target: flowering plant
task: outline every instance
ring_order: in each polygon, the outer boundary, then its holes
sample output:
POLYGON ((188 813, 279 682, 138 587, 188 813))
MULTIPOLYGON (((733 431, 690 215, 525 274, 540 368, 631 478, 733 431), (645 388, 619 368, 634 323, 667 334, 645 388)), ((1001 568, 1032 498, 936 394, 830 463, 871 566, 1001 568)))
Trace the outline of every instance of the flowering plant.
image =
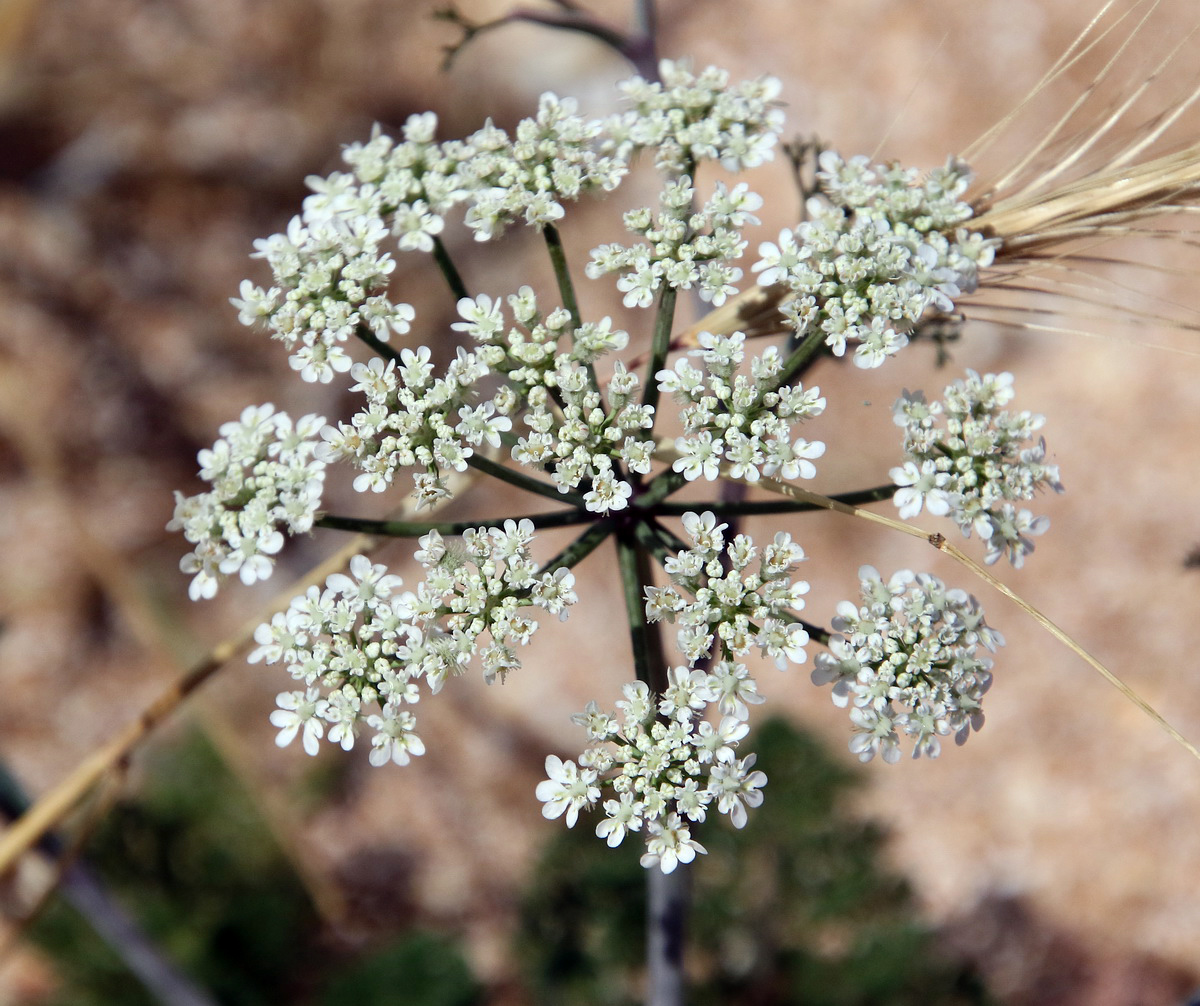
MULTIPOLYGON (((789 801, 762 720, 781 689, 812 700, 801 670, 832 700, 835 723, 881 785, 901 756, 934 757, 1004 714, 1020 733, 1062 722, 1064 678, 1041 675, 996 632, 993 601, 939 560, 934 579, 917 555, 868 551, 839 570, 823 522, 794 516, 817 507, 906 529, 956 559, 967 553, 1008 579, 1017 565, 1109 651, 1140 663, 1142 680, 1175 668, 1188 617, 1184 582, 1151 634, 1135 627, 1129 573, 1168 574, 1185 553, 1187 488, 1166 481, 1186 465, 1180 441, 1165 434, 1191 402, 1184 369, 1155 368, 1131 347, 1183 306, 1164 295, 1168 269, 1134 273, 1149 245, 1185 254, 1197 189, 1197 148, 1149 157, 1193 96, 1152 114, 1129 137, 1126 96, 1089 93, 1104 114, 1041 119, 997 182, 978 143, 926 174, 821 147, 783 145, 782 98, 804 77, 853 95, 894 75, 846 75, 809 41, 794 76, 778 86, 657 61, 653 45, 619 47, 636 65, 616 115, 605 98, 525 100, 526 122, 451 129, 430 114, 360 137, 334 175, 313 178, 303 208, 285 180, 304 170, 235 177, 224 224, 171 243, 190 254, 208 246, 218 260, 187 275, 231 294, 226 243, 198 244, 247 227, 247 201, 293 200, 235 301, 259 353, 279 346, 299 377, 291 391, 236 391, 206 435, 198 482, 182 488, 172 526, 189 540, 180 586, 217 615, 263 584, 338 537, 355 540, 202 658, 0 837, 0 868, 57 824, 205 679, 247 649, 279 708, 260 710, 288 754, 336 745, 386 770, 375 781, 399 792, 431 784, 422 753, 451 756, 457 742, 431 721, 462 673, 541 692, 518 715, 533 718, 553 687, 573 689, 553 746, 540 739, 523 802, 615 862, 644 857, 647 889, 709 883, 728 843, 750 841, 789 801), (1048 541, 1039 491, 1060 488, 1055 463, 1105 431, 1090 464, 1070 463, 1072 531, 1081 548, 1048 541), (1114 345, 1078 355, 1079 342, 1020 335, 1079 323, 1089 335, 1111 322, 1114 345), (998 342, 1037 353, 1040 376, 988 359, 998 342), (1036 381, 1062 390, 1050 423, 1033 414, 1036 381), (1100 411, 1090 379, 1120 356, 1100 411), (931 376, 918 369, 953 350, 960 368, 931 376), (1122 459, 1114 433, 1156 454, 1122 459), (1154 486, 1155 506, 1130 517, 1141 486, 1154 486), (585 653, 575 640, 604 632, 604 652, 585 653), (1006 327, 989 333, 960 323, 991 317, 1006 327), (848 411, 883 420, 867 437, 848 411), (1065 423, 1072 405, 1098 415, 1065 423), (1134 410, 1154 435, 1135 438, 1134 410)), ((1019 825, 993 786, 952 785, 957 796, 915 819, 901 796, 895 829, 918 882, 959 902, 964 870, 981 889, 1005 857, 964 856, 954 877, 921 839, 970 823, 994 851, 1008 840, 1000 818, 1048 853, 1070 808, 1029 794, 1064 770, 1094 777, 1092 757, 1126 725, 1090 719, 1072 696, 1074 730, 1053 732, 1077 756, 1056 759, 1010 735, 1028 765, 995 777, 1023 801, 1019 825)), ((63 426, 101 436, 111 419, 82 424, 42 398, 17 396, 22 477, 71 440, 44 435, 63 426)), ((1136 34, 1153 4, 1111 4, 1048 75, 1073 93, 1101 38, 1136 34)), ((979 13, 952 9, 953 54, 973 54, 972 86, 999 95, 1004 58, 979 13)), ((191 129, 154 150, 155 163, 197 165, 196 146, 223 135, 269 147, 284 128, 191 129)), ((465 811, 461 800, 411 813, 403 799, 388 841, 421 844, 465 811)), ((120 566, 90 552, 55 564, 125 605, 120 566)), ((40 208, 26 237, 44 238, 42 207, 76 172, 75 149, 24 194, 40 208)), ((102 511, 72 464, 70 526, 85 535, 102 511)), ((121 321, 137 351, 166 349, 190 379, 198 359, 143 331, 133 313, 121 321)), ((1057 880, 1062 890, 1099 875, 1121 890, 1119 865, 1076 857, 1057 880)), ((710 30, 718 8, 691 8, 669 28, 673 47, 710 30)), ((510 17, 596 23, 583 4, 550 2, 510 17)), ((363 92, 339 80, 340 110, 381 93, 376 66, 355 64, 363 92)), ((190 436, 188 379, 155 429, 190 436)), ((932 771, 901 784, 930 787, 977 762, 979 750, 932 771)), ((15 323, 26 350, 45 349, 43 310, 15 323)), ((123 291, 144 290, 146 255, 121 256, 123 291)), ((833 137, 838 96, 803 110, 833 137)), ((255 384, 261 375, 223 356, 210 371, 255 384)), ((70 218, 86 207, 107 231, 113 207, 71 198, 70 218)), ((74 354, 80 374, 113 376, 91 352, 74 354)), ((521 847, 489 840, 488 855, 516 866, 521 847)), ((16 276, 50 275, 53 291, 67 256, 16 276)), ((493 864, 474 857, 454 863, 484 880, 493 864)), ((142 165, 121 198, 140 208, 142 165)), ((211 173, 194 198, 214 208, 211 173)), ((844 127, 879 133, 870 113, 844 127)), ((140 380, 117 390, 151 403, 140 380)), ((1145 772, 1122 744, 1124 773, 1145 772)), ((142 300, 162 333, 158 296, 142 300)), ((169 211, 185 210, 171 174, 169 211)), ((292 135, 294 157, 320 150, 292 135)), ((350 840, 336 854, 360 865, 350 840)), ((156 389, 169 371, 145 368, 156 389)), ((448 866, 451 844, 430 848, 448 866)), ((880 37, 880 57, 902 56, 880 37)))
POLYGON ((349 750, 368 731, 372 764, 404 764, 425 750, 412 707, 476 662, 489 682, 515 672, 544 612, 564 620, 579 601, 573 568, 606 540, 615 541, 627 603, 635 674, 610 714, 594 700, 577 718, 592 745, 574 762, 550 754, 537 795, 550 818, 603 808, 596 832, 613 847, 635 832, 647 843, 643 863, 669 872, 704 850, 692 832, 714 808, 741 828, 767 779, 738 748, 759 695, 751 665, 755 651, 782 669, 805 663, 811 642, 827 644, 811 676, 851 709, 852 751, 895 761, 907 736, 914 755, 937 756, 942 736, 962 741, 981 726, 993 652, 1001 640, 971 597, 925 574, 861 572, 861 601, 840 603, 830 632, 804 620, 803 548, 788 530, 760 543, 736 528, 739 515, 893 500, 905 519, 927 510, 985 541, 986 561, 1021 565, 1047 521, 1020 506, 1045 488, 1062 490, 1031 412, 1011 413, 1012 375, 969 373, 936 402, 906 391, 894 407, 903 435, 891 483, 830 499, 748 501, 736 492, 700 505, 672 498, 688 483, 717 481, 779 489, 813 477, 826 445, 799 433, 817 429, 827 401, 806 377, 818 359, 848 357, 857 368, 879 368, 976 288, 1004 242, 976 224, 967 164, 957 157, 927 174, 822 150, 805 221, 760 245, 748 271, 758 282, 739 294, 748 242, 742 234, 764 202, 746 183, 701 182, 709 162, 736 173, 770 160, 784 123, 774 79, 733 82, 725 72, 662 61, 658 81, 636 77, 621 86, 624 112, 586 119, 571 100, 548 94, 511 135, 489 123, 463 140, 438 141, 433 113, 411 116, 399 142, 380 130, 343 152, 348 170, 307 180, 312 193, 285 231, 255 244, 273 275, 268 287, 245 281, 235 302, 243 323, 268 329, 304 381, 328 383, 346 372, 364 403, 348 421, 288 417, 267 405, 249 407, 199 459, 210 492, 178 497, 173 524, 194 547, 182 560, 193 598, 211 598, 228 575, 250 584, 269 575, 285 536, 321 526, 416 537, 424 579, 410 587, 362 554, 260 627, 250 661, 283 665, 294 682, 271 717, 283 746, 299 736, 311 755, 325 739, 349 750), (639 159, 652 159, 661 181, 657 204, 624 212, 628 240, 595 247, 584 271, 591 282, 612 282, 627 308, 650 311, 648 349, 629 359, 638 338, 581 312, 558 228, 575 200, 617 190, 639 159), (563 503, 565 508, 483 522, 366 521, 321 512, 326 469, 341 462, 353 467, 358 492, 408 491, 414 511, 436 508, 453 494, 449 475, 471 471, 563 503), (457 218, 481 242, 496 242, 520 222, 542 232, 558 289, 468 292, 441 237, 457 218), (432 254, 457 302, 461 343, 445 362, 412 338, 416 311, 389 298, 389 280, 401 253, 432 254), (676 333, 676 301, 688 290, 715 309, 711 324, 676 333), (538 559, 537 531, 571 524, 585 528, 569 547, 538 559), (750 295, 768 303, 772 319, 765 325, 727 311, 750 295), (673 627, 674 657, 661 640, 663 622, 673 627), (367 347, 365 360, 351 356, 352 336, 367 347))

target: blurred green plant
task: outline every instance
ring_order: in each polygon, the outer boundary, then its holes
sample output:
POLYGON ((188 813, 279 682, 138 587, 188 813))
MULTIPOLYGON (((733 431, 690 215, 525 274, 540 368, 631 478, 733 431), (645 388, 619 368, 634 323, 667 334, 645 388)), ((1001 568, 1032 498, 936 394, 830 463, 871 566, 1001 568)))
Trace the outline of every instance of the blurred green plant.
MULTIPOLYGON (((981 981, 966 965, 940 956, 932 930, 919 921, 908 884, 879 863, 885 835, 879 826, 848 811, 845 798, 857 784, 858 775, 832 757, 810 736, 775 718, 757 730, 754 747, 770 780, 767 798, 741 832, 725 826, 706 831, 707 856, 690 866, 693 902, 688 939, 689 1004, 805 1004, 809 1006, 954 1006, 991 1002, 981 981)), ((614 851, 597 842, 582 819, 579 826, 553 842, 535 871, 535 881, 523 906, 516 948, 536 1003, 584 1002, 598 1006, 623 1006, 637 1002, 643 958, 644 872, 639 865, 640 843, 630 840, 614 851)))
MULTIPOLYGON (((331 954, 327 944, 317 946, 324 930, 306 892, 254 806, 207 741, 195 731, 179 743, 157 752, 136 800, 123 802, 109 815, 88 848, 87 862, 137 918, 149 938, 217 1002, 234 1006, 277 1006, 281 1003, 354 1003, 358 1006, 468 1006, 479 1001, 479 987, 451 940, 424 930, 411 930, 360 956, 331 954)), ((109 946, 62 900, 56 898, 30 930, 30 938, 53 958, 61 985, 46 1006, 149 1006, 155 1002, 109 946)))
POLYGON ((415 931, 400 943, 364 959, 329 981, 320 1000, 321 1006, 368 1006, 372 1004, 391 1006, 470 1006, 483 1002, 481 989, 453 942, 433 932, 415 931))
MULTIPOLYGON (((846 801, 860 776, 832 758, 815 739, 779 720, 769 720, 756 733, 756 748, 771 777, 769 797, 742 832, 725 826, 707 833, 708 856, 690 867, 694 901, 689 938, 690 1003, 703 1006, 732 1003, 822 1006, 964 1006, 991 1002, 980 980, 967 966, 939 955, 934 935, 917 917, 908 884, 879 864, 885 836, 879 826, 848 811, 846 801)), ((195 733, 157 755, 138 797, 115 808, 89 848, 89 863, 138 918, 150 937, 218 1001, 239 1006, 292 1003, 416 1006, 473 1006, 484 1001, 483 990, 451 939, 427 930, 412 930, 358 958, 303 952, 320 938, 321 924, 302 886, 247 796, 203 737, 195 733)), ((643 965, 644 874, 636 841, 610 851, 582 825, 552 841, 536 868, 522 907, 516 945, 518 964, 533 1003, 636 1004, 643 965)), ((33 927, 30 937, 54 958, 62 985, 48 1006, 148 1006, 154 1002, 108 947, 64 903, 55 902, 33 927)))

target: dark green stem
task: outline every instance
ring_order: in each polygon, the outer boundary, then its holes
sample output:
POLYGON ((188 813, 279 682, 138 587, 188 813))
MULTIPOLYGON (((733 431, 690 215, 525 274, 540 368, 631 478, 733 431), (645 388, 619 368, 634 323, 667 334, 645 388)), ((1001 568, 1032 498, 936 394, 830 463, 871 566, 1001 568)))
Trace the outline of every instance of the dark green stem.
MULTIPOLYGON (((571 278, 560 234, 554 224, 546 224, 542 230, 554 271, 563 306, 570 315, 573 332, 581 327, 582 321, 573 282, 571 278)), ((599 387, 594 367, 591 363, 585 363, 584 367, 592 389, 598 391, 599 387)))
MULTIPOLYGON (((691 503, 657 503, 652 510, 659 516, 679 516, 687 512, 702 512, 709 509, 717 516, 747 516, 804 512, 813 510, 826 509, 813 503, 784 499, 769 499, 771 500, 691 503)), ((891 499, 897 487, 893 484, 867 489, 835 495, 829 498, 853 506, 891 499)))
POLYGON ((552 572, 563 567, 572 568, 598 547, 614 530, 615 524, 610 518, 599 521, 563 550, 541 569, 546 572, 552 572))
POLYGON ((820 329, 816 327, 792 353, 785 362, 783 369, 774 382, 774 388, 782 387, 806 370, 823 346, 827 334, 820 329))
POLYGON ((355 329, 355 333, 360 340, 375 351, 381 358, 392 360, 399 364, 401 357, 398 351, 380 339, 363 324, 359 324, 355 329))
POLYGON ((439 237, 433 237, 433 257, 457 301, 469 297, 467 289, 444 244, 439 237))
POLYGON ((471 467, 508 483, 518 488, 562 502, 567 502, 584 510, 584 502, 581 496, 573 493, 561 493, 556 486, 546 483, 500 464, 480 454, 476 453, 469 457, 467 462, 471 467))
POLYGON ((638 536, 643 546, 661 562, 668 553, 676 553, 687 550, 689 546, 681 539, 667 528, 654 521, 641 524, 638 529, 638 536))
POLYGON ((570 275, 560 234, 553 224, 545 224, 542 230, 553 267, 563 305, 570 315, 573 327, 578 328, 582 323, 572 279, 570 275))
POLYGON ((617 546, 620 574, 626 605, 636 675, 638 679, 647 683, 652 691, 660 695, 665 690, 666 664, 660 633, 646 620, 644 588, 650 581, 649 554, 627 535, 623 534, 617 537, 617 546))
POLYGON ((657 409, 659 390, 655 375, 664 368, 670 345, 677 293, 675 289, 665 285, 665 280, 660 298, 651 347, 651 353, 646 375, 643 403, 657 409))
POLYGON ((831 496, 830 498, 838 502, 852 506, 856 506, 888 500, 894 497, 898 487, 894 484, 887 484, 868 489, 848 492, 831 496))
POLYGON ((644 491, 636 499, 636 505, 641 508, 648 509, 654 508, 672 493, 688 483, 682 473, 669 469, 656 475, 645 487, 644 491))
POLYGON ((506 519, 519 520, 528 519, 538 528, 560 527, 593 522, 594 516, 584 511, 572 509, 538 514, 531 514, 484 521, 478 520, 450 521, 422 521, 378 520, 328 514, 317 518, 314 522, 314 527, 393 537, 418 537, 433 531, 448 536, 458 536, 471 529, 492 526, 501 526, 506 519))
POLYGON ((824 646, 828 646, 833 634, 829 631, 799 618, 793 618, 795 622, 801 625, 808 634, 812 640, 824 646))

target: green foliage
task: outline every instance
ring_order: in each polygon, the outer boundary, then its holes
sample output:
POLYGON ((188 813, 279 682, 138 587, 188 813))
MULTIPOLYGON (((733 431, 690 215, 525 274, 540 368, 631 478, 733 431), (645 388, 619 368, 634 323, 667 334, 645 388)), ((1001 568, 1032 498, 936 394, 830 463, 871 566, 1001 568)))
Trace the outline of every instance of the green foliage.
MULTIPOLYGON (((250 796, 235 783, 211 747, 194 735, 186 743, 158 753, 136 802, 123 802, 109 815, 87 851, 87 863, 138 921, 157 948, 218 1002, 235 1006, 269 1006, 303 1002, 439 1006, 471 1006, 479 990, 459 952, 447 941, 427 932, 410 932, 356 960, 330 949, 306 893, 256 811, 250 796), (311 991, 326 989, 325 997, 313 1000, 311 991)), ((151 998, 108 945, 59 898, 34 925, 30 937, 54 958, 61 986, 50 1006, 151 1006, 151 998)))
MULTIPOLYGON (((916 919, 907 883, 878 865, 884 835, 880 828, 845 811, 843 798, 856 781, 848 769, 831 759, 814 739, 777 719, 763 725, 750 745, 769 780, 765 799, 741 832, 714 821, 699 835, 709 851, 689 868, 693 886, 693 908, 688 920, 690 1003, 700 1006, 734 1003, 803 1003, 809 1006, 956 1006, 989 1001, 976 977, 938 955, 930 934, 916 919)), ((615 1006, 636 1003, 643 951, 644 872, 637 862, 643 844, 631 840, 610 851, 583 821, 548 849, 523 909, 517 948, 537 1003, 584 1002, 615 1006)))
POLYGON ((471 1006, 481 1002, 480 989, 454 944, 434 933, 419 931, 410 934, 403 942, 363 960, 329 982, 320 1001, 321 1006, 335 1006, 381 1004, 388 1006, 471 1006))
MULTIPOLYGON (((809 1006, 962 1006, 988 1001, 974 975, 937 955, 930 933, 915 918, 907 885, 879 865, 882 830, 846 812, 843 799, 857 778, 812 739, 778 720, 760 728, 752 746, 769 778, 766 800, 740 833, 715 818, 700 836, 710 852, 688 868, 693 882, 693 908, 689 921, 689 1003, 696 1005, 803 1003, 809 1006)), ((418 929, 356 960, 347 960, 319 943, 321 927, 299 883, 271 839, 248 796, 235 785, 211 748, 196 740, 160 754, 137 802, 119 805, 96 838, 87 857, 160 948, 220 1002, 242 1006, 293 1003, 411 1006, 476 1006, 482 991, 451 941, 418 929)), ((523 907, 516 951, 534 1002, 624 1006, 638 1002, 644 950, 644 872, 637 862, 643 845, 632 840, 611 851, 583 823, 547 848, 523 907)), ((51 1006, 150 1006, 152 1001, 109 948, 67 906, 56 902, 36 925, 32 936, 54 956, 63 985, 51 1006)))
MULTIPOLYGON (((222 1003, 251 1005, 279 1000, 278 993, 295 983, 295 952, 317 923, 304 891, 273 842, 247 795, 233 781, 212 748, 194 737, 187 743, 158 752, 137 801, 121 802, 107 818, 87 850, 88 863, 129 910, 159 949, 222 1003)), ((58 905, 35 928, 32 937, 55 957, 64 984, 58 1002, 81 1006, 119 1003, 131 1006, 152 1001, 116 956, 75 914, 58 905)))

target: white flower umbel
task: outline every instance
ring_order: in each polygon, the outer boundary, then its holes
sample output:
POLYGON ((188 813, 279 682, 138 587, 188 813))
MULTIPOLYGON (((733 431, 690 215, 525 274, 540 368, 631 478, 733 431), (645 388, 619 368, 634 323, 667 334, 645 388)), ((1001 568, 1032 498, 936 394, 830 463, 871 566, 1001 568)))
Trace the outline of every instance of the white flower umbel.
POLYGON ((351 560, 350 575, 331 574, 322 590, 315 586, 292 601, 287 611, 258 627, 250 662, 284 663, 290 675, 305 685, 305 692, 283 693, 271 721, 281 728, 279 744, 288 744, 303 727, 305 751, 314 755, 322 735, 349 751, 363 724, 373 729, 371 764, 404 763, 425 751, 409 707, 419 700, 418 680, 424 678, 432 693, 438 692, 449 676, 462 673, 477 654, 489 682, 520 666, 515 647, 527 644, 538 627, 526 610, 535 607, 565 619, 567 607, 575 603, 574 576, 565 568, 541 573, 528 554, 533 524, 509 520, 502 526, 467 532, 461 548, 448 545, 436 531, 423 536, 415 556, 428 574, 413 592, 399 593, 402 580, 360 554, 351 560))
POLYGON ((778 385, 783 362, 775 346, 770 346, 752 360, 751 375, 735 372, 745 359, 744 334, 737 331, 726 337, 702 331, 698 337, 700 347, 689 355, 703 359, 705 371, 698 370, 683 356, 672 369, 661 370, 656 376, 660 391, 671 394, 680 405, 685 434, 676 439, 675 446, 680 456, 672 466, 691 482, 701 477, 711 481, 717 477, 723 462, 729 465, 729 476, 756 483, 762 474, 786 479, 811 478, 817 473, 811 461, 824 455, 825 444, 793 437, 792 424, 821 415, 827 405, 818 388, 778 385))
POLYGON ((1022 567, 1025 555, 1035 551, 1031 537, 1044 533, 1050 521, 1012 505, 1016 501, 1027 500, 1046 487, 1062 493, 1057 466, 1045 463, 1046 451, 1044 438, 1032 444, 1032 436, 1044 425, 1044 417, 1027 411, 1016 413, 1003 409, 1013 398, 1011 373, 980 375, 968 369, 966 379, 956 381, 945 389, 944 402, 927 403, 922 392, 904 393, 894 406, 894 421, 904 429, 905 463, 890 472, 893 482, 900 487, 893 498, 902 518, 915 517, 923 508, 934 516, 949 515, 968 538, 973 530, 986 542, 989 565, 1005 555, 1015 568, 1022 567))
POLYGON ((193 576, 188 592, 193 600, 216 596, 220 578, 237 573, 246 585, 269 577, 284 540, 281 528, 292 534, 310 531, 321 499, 326 464, 315 456, 316 436, 325 419, 312 413, 293 423, 289 416, 267 405, 246 407, 239 420, 220 426, 221 439, 199 453, 200 477, 212 485, 212 491, 187 497, 177 491, 174 515, 167 530, 180 530, 195 549, 182 558, 180 568, 193 576))
MULTIPOLYGON (((759 806, 767 776, 754 769, 755 755, 738 760, 734 751, 748 729, 749 706, 764 701, 747 666, 738 659, 756 647, 781 667, 804 662, 809 636, 790 613, 802 607, 809 584, 791 577, 805 553, 784 531, 761 551, 748 536, 738 534, 726 545, 723 525, 708 511, 683 515, 682 525, 692 544, 664 561, 673 584, 664 588, 646 587, 646 616, 650 622, 665 620, 679 624, 677 643, 689 664, 669 670, 665 691, 656 697, 642 681, 626 685, 618 714, 601 714, 593 702, 577 719, 595 745, 579 758, 589 786, 583 788, 573 762, 569 779, 576 812, 599 802, 602 788, 611 787, 613 797, 602 802, 606 817, 595 829, 612 847, 620 843, 629 831, 644 831, 648 849, 641 863, 670 872, 705 849, 690 834, 690 824, 703 822, 712 803, 740 829, 747 821, 746 809, 759 806), (695 665, 720 654, 708 671, 695 665), (721 718, 716 725, 705 717, 710 711, 721 718)), ((547 818, 562 814, 566 779, 559 759, 547 759, 548 780, 538 787, 547 818)))
POLYGON ((618 273, 617 289, 623 293, 625 307, 650 308, 663 284, 678 291, 696 289, 700 298, 718 306, 738 290, 735 284, 742 278, 742 269, 731 264, 742 256, 747 243, 741 238, 741 227, 759 222, 752 212, 762 206, 762 199, 741 182, 731 190, 718 182, 713 195, 698 212, 692 209, 695 194, 690 177, 685 175, 678 182, 666 184, 660 198, 660 211, 655 215, 648 207, 625 214, 626 229, 643 240, 628 247, 613 243, 595 248, 585 274, 594 280, 608 273, 618 273))
POLYGON ((976 654, 979 646, 993 652, 1004 642, 1002 636, 986 624, 976 600, 961 590, 948 590, 938 578, 902 569, 884 583, 875 567, 863 566, 860 570, 861 604, 841 601, 832 625, 839 634, 830 638, 829 652, 816 655, 812 681, 819 685, 834 683, 833 701, 841 707, 849 705, 854 734, 848 746, 863 761, 870 761, 878 752, 887 763, 901 759, 901 734, 914 740, 913 757, 939 755, 941 737, 953 734, 958 745, 983 726, 982 697, 991 684, 991 660, 976 654))
MULTIPOLYGON (((212 597, 223 574, 251 583, 268 575, 285 536, 319 528, 418 538, 423 579, 405 592, 399 579, 361 555, 257 629, 251 661, 283 665, 294 682, 271 715, 278 741, 315 753, 324 741, 350 750, 367 730, 372 765, 404 764, 425 751, 412 710, 423 692, 476 665, 489 682, 515 671, 543 613, 563 619, 577 600, 572 567, 607 539, 616 543, 636 677, 611 715, 591 703, 580 717, 592 744, 575 763, 551 756, 537 794, 545 815, 573 825, 585 810, 602 808, 597 834, 613 847, 635 832, 645 841, 644 865, 670 872, 705 851, 695 835, 711 810, 742 828, 767 778, 740 750, 751 707, 764 701, 748 665, 754 652, 783 669, 806 661, 810 627, 799 618, 809 586, 795 574, 806 555, 787 530, 759 542, 729 526, 742 513, 798 513, 807 503, 736 499, 681 505, 670 496, 726 476, 747 484, 813 479, 826 444, 799 434, 827 405, 805 374, 820 357, 852 355, 858 367, 875 367, 906 344, 918 323, 973 289, 997 244, 970 230, 967 166, 955 159, 928 175, 823 153, 807 221, 759 247, 759 301, 741 295, 747 227, 756 225, 764 202, 744 181, 714 179, 770 160, 784 121, 775 79, 733 83, 724 71, 663 62, 660 83, 636 78, 622 86, 627 109, 604 119, 580 116, 573 101, 547 93, 511 133, 489 122, 462 140, 439 140, 433 113, 411 115, 397 140, 379 130, 344 151, 345 170, 307 180, 311 193, 284 232, 255 243, 272 277, 264 288, 247 281, 234 301, 243 324, 263 326, 288 348, 291 365, 306 382, 341 382, 360 399, 349 418, 292 420, 268 406, 248 409, 199 460, 211 492, 177 499, 173 523, 195 547, 183 561, 193 597, 212 597), (622 208, 626 239, 593 249, 584 273, 654 319, 636 344, 643 365, 615 358, 636 342, 576 292, 564 239, 571 206, 585 195, 612 192, 637 158, 662 172, 657 195, 622 208), (557 502, 558 510, 475 521, 381 520, 317 513, 326 469, 342 462, 358 493, 408 493, 420 509, 445 503, 465 470, 557 502), (450 230, 490 243, 523 224, 542 236, 550 262, 541 277, 469 291, 451 258, 450 230), (432 255, 458 313, 452 328, 414 338, 415 309, 392 298, 391 281, 404 255, 432 255), (705 331, 677 333, 676 302, 688 290, 719 308, 705 331), (543 570, 533 558, 538 528, 584 527, 543 570), (669 625, 679 654, 668 667, 657 638, 669 625), (668 467, 654 457, 668 429, 676 451, 668 467), (772 345, 777 307, 795 332, 772 345)), ((931 578, 899 573, 886 584, 864 570, 864 606, 843 604, 814 677, 835 683, 835 700, 853 706, 856 753, 896 758, 901 736, 912 737, 918 754, 936 755, 940 737, 977 728, 989 664, 974 649, 999 643, 971 599, 931 578)), ((1045 523, 1013 505, 1058 478, 1030 437, 1041 418, 1001 411, 1010 393, 1005 378, 971 376, 935 405, 907 393, 896 415, 906 432, 904 463, 893 471, 901 515, 947 514, 1018 564, 1045 523)))
POLYGON ((304 380, 329 383, 335 374, 347 372, 353 363, 345 348, 346 341, 360 329, 385 342, 391 333, 406 333, 415 313, 410 305, 392 303, 385 293, 395 263, 389 252, 379 250, 389 231, 381 216, 381 197, 376 189, 356 189, 352 176, 336 175, 328 180, 308 179, 319 192, 306 201, 304 215, 292 219, 286 232, 256 242, 256 255, 268 261, 276 284, 266 291, 247 280, 241 285, 241 297, 232 300, 244 325, 264 321, 292 353, 288 361, 304 380))
POLYGON ((657 167, 669 173, 686 173, 690 166, 704 160, 717 160, 727 170, 736 171, 762 164, 773 156, 775 144, 784 124, 783 110, 776 104, 781 84, 775 77, 731 83, 728 72, 712 66, 695 75, 685 63, 665 60, 659 62, 660 84, 637 77, 621 85, 622 94, 632 107, 609 122, 610 144, 625 158, 642 149, 654 149, 657 167))
POLYGON ((984 239, 964 226, 974 213, 971 206, 960 198, 972 178, 966 164, 953 158, 921 180, 913 169, 872 164, 862 155, 846 161, 828 149, 819 156, 821 193, 807 203, 809 219, 759 247, 759 260, 752 268, 763 285, 783 284, 793 295, 783 306, 784 316, 799 338, 817 331, 834 354, 841 357, 849 344, 854 343, 853 361, 859 367, 874 368, 904 347, 915 324, 927 310, 951 312, 954 298, 976 289, 979 269, 991 263, 998 241, 984 239))
POLYGON ((603 120, 585 120, 574 114, 574 102, 543 95, 537 115, 518 124, 515 139, 490 123, 463 141, 435 143, 436 117, 433 113, 411 116, 405 128, 405 141, 398 144, 377 129, 368 143, 350 146, 343 155, 352 173, 337 172, 325 179, 313 176, 306 180, 313 192, 284 233, 256 242, 256 254, 271 266, 274 285, 265 290, 246 280, 234 302, 244 325, 264 321, 292 352, 291 364, 305 380, 327 382, 353 364, 343 345, 351 335, 364 332, 383 342, 408 331, 415 315, 411 305, 391 302, 386 289, 396 263, 383 243, 393 240, 398 251, 432 251, 449 209, 467 203, 466 222, 480 241, 497 237, 514 220, 541 227, 564 216, 563 203, 593 189, 615 189, 627 169, 623 159, 599 153, 603 120))
MULTIPOLYGON (((756 647, 781 669, 804 662, 809 635, 791 613, 803 609, 808 582, 791 578, 804 556, 803 549, 781 530, 761 552, 748 535, 738 534, 726 545, 723 532, 727 529, 708 510, 702 514, 686 513, 681 522, 693 545, 665 559, 664 566, 672 581, 670 586, 646 589, 646 616, 651 622, 663 620, 679 625, 676 644, 691 666, 709 657, 742 658, 756 647)), ((734 686, 720 686, 723 714, 742 708, 742 701, 761 701, 748 674, 734 686)))
POLYGON ((631 832, 642 832, 647 850, 641 860, 643 867, 658 867, 667 874, 706 850, 691 834, 691 826, 705 821, 710 807, 728 816, 737 829, 746 826, 746 809, 761 805, 766 776, 754 768, 754 754, 738 760, 734 750, 747 731, 744 705, 721 717, 718 726, 703 718, 708 708, 725 707, 723 684, 729 678, 745 680, 744 665, 715 667, 713 675, 684 666, 671 669, 667 693, 656 698, 643 681, 626 684, 615 714, 602 714, 594 702, 574 720, 586 728, 592 746, 581 754, 578 764, 550 755, 546 761, 547 779, 538 785, 536 794, 548 819, 566 815, 566 823, 573 828, 579 813, 601 803, 605 817, 596 825, 596 834, 614 848, 631 832))

